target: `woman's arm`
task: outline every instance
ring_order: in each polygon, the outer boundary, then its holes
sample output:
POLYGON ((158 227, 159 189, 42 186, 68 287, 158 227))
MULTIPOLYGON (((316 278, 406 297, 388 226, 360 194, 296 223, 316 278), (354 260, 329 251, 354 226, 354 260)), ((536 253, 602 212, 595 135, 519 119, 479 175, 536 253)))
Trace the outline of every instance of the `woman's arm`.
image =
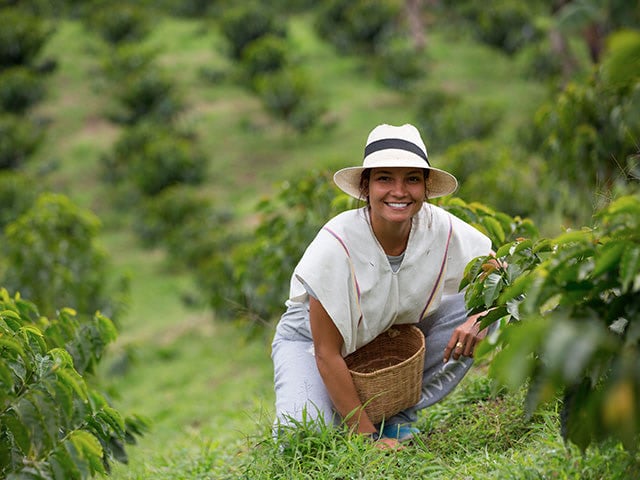
POLYGON ((316 363, 322 378, 336 410, 346 421, 353 431, 360 433, 372 433, 376 430, 362 406, 350 373, 341 354, 343 342, 342 336, 332 320, 322 305, 317 299, 310 297, 310 323, 314 346, 316 363))

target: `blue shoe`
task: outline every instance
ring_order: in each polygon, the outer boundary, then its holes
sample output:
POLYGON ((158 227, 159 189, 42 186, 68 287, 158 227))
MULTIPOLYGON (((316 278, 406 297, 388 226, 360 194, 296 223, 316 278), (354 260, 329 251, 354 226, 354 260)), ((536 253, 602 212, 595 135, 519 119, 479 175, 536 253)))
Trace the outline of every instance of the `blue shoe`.
POLYGON ((419 434, 420 430, 414 427, 409 424, 396 424, 394 425, 385 425, 382 430, 382 436, 395 439, 402 443, 407 442, 413 439, 415 435, 419 434))

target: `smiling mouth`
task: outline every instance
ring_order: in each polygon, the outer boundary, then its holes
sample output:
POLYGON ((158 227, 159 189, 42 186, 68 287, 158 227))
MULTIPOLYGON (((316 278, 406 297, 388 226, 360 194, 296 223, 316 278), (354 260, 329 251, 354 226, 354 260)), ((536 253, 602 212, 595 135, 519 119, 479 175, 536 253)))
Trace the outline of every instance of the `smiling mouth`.
POLYGON ((397 209, 408 207, 410 203, 402 202, 385 202, 385 204, 393 208, 399 208, 397 209))

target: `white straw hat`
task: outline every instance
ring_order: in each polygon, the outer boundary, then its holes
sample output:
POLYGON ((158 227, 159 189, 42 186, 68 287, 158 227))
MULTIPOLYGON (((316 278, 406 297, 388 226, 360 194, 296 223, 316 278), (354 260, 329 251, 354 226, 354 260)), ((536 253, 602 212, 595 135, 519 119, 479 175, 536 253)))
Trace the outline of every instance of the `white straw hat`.
POLYGON ((452 193, 457 189, 458 183, 456 178, 446 171, 431 167, 428 160, 427 150, 417 129, 413 125, 407 124, 396 126, 382 124, 374 128, 369 135, 365 147, 363 165, 359 167, 350 167, 341 169, 334 174, 334 181, 338 187, 351 196, 361 200, 360 181, 362 172, 366 169, 384 167, 415 167, 429 170, 426 184, 428 197, 433 198, 447 195, 452 193))

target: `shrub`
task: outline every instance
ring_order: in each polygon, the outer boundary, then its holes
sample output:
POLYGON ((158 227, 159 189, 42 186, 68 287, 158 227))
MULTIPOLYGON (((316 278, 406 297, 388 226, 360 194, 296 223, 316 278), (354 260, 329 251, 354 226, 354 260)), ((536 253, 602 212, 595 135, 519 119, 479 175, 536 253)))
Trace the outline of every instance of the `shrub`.
POLYGON ((242 58, 245 48, 254 41, 266 35, 271 35, 283 37, 286 36, 286 31, 282 24, 279 22, 275 13, 265 2, 257 2, 253 1, 225 8, 220 19, 220 28, 223 35, 229 44, 230 54, 231 58, 238 60, 242 58))
POLYGON ((129 182, 137 192, 147 196, 156 195, 169 186, 181 184, 198 184, 203 180, 206 171, 207 159, 199 149, 193 137, 164 126, 154 124, 144 123, 125 131, 115 144, 112 152, 102 158, 103 168, 107 180, 113 183, 129 182))
POLYGON ((4 230, 5 226, 15 220, 28 210, 34 202, 38 194, 38 183, 24 174, 18 172, 5 170, 0 170, 0 232, 4 230))
POLYGON ((501 115, 501 111, 496 107, 486 103, 470 105, 463 102, 458 96, 435 90, 428 90, 421 93, 416 112, 416 121, 417 125, 424 135, 429 148, 439 151, 464 140, 481 139, 488 136, 494 131, 501 115))
POLYGON ((41 77, 34 74, 24 67, 14 67, 0 72, 0 109, 10 113, 21 114, 43 99, 45 95, 45 89, 43 81, 41 77))
POLYGON ((161 70, 146 68, 138 71, 116 82, 114 96, 117 104, 114 110, 110 115, 111 119, 119 123, 132 124, 145 120, 153 120, 162 123, 169 122, 176 118, 184 107, 183 103, 176 90, 173 80, 161 70))
POLYGON ((267 111, 273 115, 282 119, 299 132, 305 132, 317 125, 325 111, 325 107, 321 104, 314 91, 310 82, 305 74, 298 70, 290 68, 270 75, 264 75, 257 79, 256 86, 258 92, 267 111))
MULTIPOLYGON (((304 250, 320 228, 329 218, 346 208, 350 201, 346 195, 336 196, 338 191, 333 184, 329 173, 312 172, 292 181, 284 183, 275 197, 261 201, 257 206, 259 222, 256 228, 244 236, 230 241, 221 239, 220 245, 228 247, 219 249, 206 261, 198 265, 197 275, 199 283, 208 297, 211 305, 221 316, 233 317, 238 314, 254 322, 268 323, 282 313, 283 303, 287 299, 290 277, 304 250), (232 244, 232 250, 227 249, 232 244)), ((235 231, 230 231, 231 235, 237 235, 235 231)))
POLYGON ((43 139, 43 135, 38 126, 26 119, 11 115, 0 115, 0 169, 16 169, 22 166, 31 155, 34 154, 43 139))
POLYGON ((124 443, 133 443, 146 427, 146 421, 136 417, 124 418, 120 412, 110 406, 106 398, 88 383, 88 378, 107 347, 117 336, 114 324, 107 318, 97 313, 90 321, 80 323, 71 309, 62 309, 55 318, 41 317, 35 304, 24 300, 17 293, 13 299, 3 287, 0 292, 0 399, 0 475, 4 478, 88 478, 108 472, 113 461, 127 462, 124 443))
POLYGON ((286 40, 278 36, 268 34, 252 42, 243 50, 241 63, 244 73, 250 82, 255 82, 260 75, 274 73, 284 68, 287 64, 288 48, 286 40))
POLYGON ((100 35, 104 40, 110 44, 115 45, 123 43, 132 43, 141 41, 147 36, 151 29, 151 22, 150 13, 143 7, 132 3, 118 2, 106 3, 96 7, 90 15, 89 20, 90 27, 100 35))
POLYGON ((185 185, 175 185, 165 189, 156 196, 145 199, 137 221, 135 225, 135 229, 145 245, 152 247, 171 243, 173 238, 181 237, 180 233, 183 227, 192 221, 201 225, 202 229, 207 229, 211 226, 207 219, 211 214, 212 208, 212 202, 192 187, 185 185))
POLYGON ((402 3, 396 0, 330 0, 323 3, 317 14, 315 27, 319 35, 333 44, 340 53, 359 53, 374 54, 382 39, 391 37, 402 11, 402 3))
POLYGON ((553 209, 539 193, 541 189, 541 178, 544 178, 544 172, 539 160, 534 156, 525 154, 515 149, 505 147, 490 141, 467 140, 449 147, 442 156, 444 164, 448 170, 454 172, 460 183, 460 188, 455 194, 463 199, 481 198, 484 204, 490 205, 497 210, 512 215, 535 217, 539 215, 547 215, 553 209))
POLYGON ((547 5, 543 2, 520 2, 516 0, 500 0, 487 5, 468 0, 463 2, 451 2, 451 8, 466 20, 466 25, 478 40, 510 54, 514 53, 529 43, 541 39, 544 33, 536 26, 536 16, 547 13, 547 5))
POLYGON ((4 260, 4 286, 13 291, 20 291, 24 296, 34 300, 44 315, 54 316, 56 311, 65 306, 70 306, 85 315, 99 310, 113 318, 121 311, 126 293, 126 286, 110 287, 105 253, 96 241, 101 222, 91 212, 80 208, 63 195, 42 194, 31 208, 6 227, 3 243, 4 260))
POLYGON ((416 50, 407 38, 393 38, 378 47, 376 51, 375 68, 376 74, 382 83, 389 87, 401 90, 406 90, 416 81, 424 77, 425 73, 424 64, 425 60, 416 50))
POLYGON ((473 311, 494 309, 481 320, 483 325, 502 319, 510 321, 501 331, 496 342, 483 342, 479 354, 497 351, 489 372, 502 384, 512 388, 528 387, 527 406, 530 413, 537 407, 562 395, 562 436, 585 450, 589 445, 609 439, 621 442, 630 452, 637 452, 640 429, 640 380, 637 367, 640 357, 639 325, 640 317, 640 195, 619 198, 597 213, 595 226, 577 231, 570 231, 550 240, 524 236, 505 243, 496 250, 499 263, 482 256, 468 265, 462 287, 468 286, 466 293, 467 306, 473 311))
POLYGON ((0 18, 2 18, 2 28, 0 28, 0 71, 7 68, 17 66, 32 66, 52 32, 51 28, 44 20, 14 8, 0 9, 0 18))
POLYGON ((157 56, 157 51, 142 46, 136 43, 127 43, 113 47, 111 52, 102 62, 102 71, 109 80, 116 82, 122 81, 132 76, 143 74, 153 68, 153 63, 157 56))

